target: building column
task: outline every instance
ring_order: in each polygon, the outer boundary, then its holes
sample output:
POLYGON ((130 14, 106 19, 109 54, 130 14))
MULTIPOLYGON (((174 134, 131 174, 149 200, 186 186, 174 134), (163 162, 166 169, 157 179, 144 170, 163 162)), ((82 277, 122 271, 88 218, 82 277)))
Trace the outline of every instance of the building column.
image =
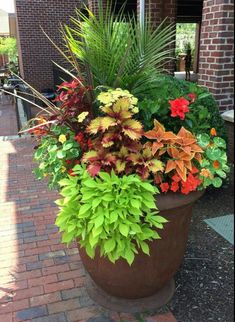
MULTIPOLYGON (((166 17, 168 23, 172 23, 175 24, 176 22, 176 17, 177 5, 176 0, 145 0, 145 9, 146 17, 148 17, 151 24, 152 24, 153 28, 156 28, 166 17)), ((167 72, 171 74, 173 74, 175 70, 175 62, 173 59, 172 61, 167 63, 164 67, 167 72)), ((137 0, 137 14, 139 17, 140 13, 140 0, 137 0)), ((171 45, 172 52, 171 56, 174 57, 175 55, 175 44, 171 45)))
MULTIPOLYGON (((88 4, 89 10, 93 12, 93 14, 97 16, 98 12, 98 4, 99 0, 88 0, 88 4)), ((103 0, 102 3, 103 1, 103 6, 104 10, 106 8, 107 0, 103 0)))
POLYGON ((234 13, 234 7, 233 0, 204 0, 202 22, 200 47, 199 64, 199 85, 206 86, 214 96, 218 103, 221 111, 235 108, 234 107, 234 66, 233 62, 234 56, 234 19, 233 21, 234 13))

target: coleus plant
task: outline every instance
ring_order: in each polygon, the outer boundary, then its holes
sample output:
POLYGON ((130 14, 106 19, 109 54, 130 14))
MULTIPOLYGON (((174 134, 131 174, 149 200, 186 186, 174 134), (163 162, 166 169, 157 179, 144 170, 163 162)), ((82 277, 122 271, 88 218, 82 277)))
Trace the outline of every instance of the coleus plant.
POLYGON ((82 161, 88 165, 87 170, 93 176, 97 175, 101 169, 109 172, 112 170, 119 174, 127 174, 136 173, 140 174, 143 179, 147 179, 152 172, 154 174, 164 169, 161 161, 153 157, 150 148, 146 145, 141 144, 140 140, 144 134, 141 122, 132 118, 138 112, 138 108, 136 107, 137 101, 128 91, 122 91, 120 88, 115 90, 110 90, 106 93, 101 93, 97 98, 101 103, 100 109, 105 115, 92 120, 87 129, 88 133, 96 136, 93 141, 93 145, 94 149, 84 154, 82 161))

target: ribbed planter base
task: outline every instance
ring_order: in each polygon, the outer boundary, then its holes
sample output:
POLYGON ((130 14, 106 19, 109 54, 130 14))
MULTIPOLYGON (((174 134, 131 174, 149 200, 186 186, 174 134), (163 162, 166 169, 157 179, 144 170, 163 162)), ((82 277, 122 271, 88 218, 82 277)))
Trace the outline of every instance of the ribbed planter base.
POLYGON ((175 283, 173 279, 172 279, 160 290, 155 294, 151 296, 143 298, 137 299, 128 299, 118 298, 110 295, 105 292, 99 287, 95 284, 89 276, 89 274, 87 274, 86 288, 90 298, 98 304, 109 310, 114 311, 126 313, 141 313, 150 310, 155 310, 162 307, 168 303, 174 295, 175 287, 175 283))

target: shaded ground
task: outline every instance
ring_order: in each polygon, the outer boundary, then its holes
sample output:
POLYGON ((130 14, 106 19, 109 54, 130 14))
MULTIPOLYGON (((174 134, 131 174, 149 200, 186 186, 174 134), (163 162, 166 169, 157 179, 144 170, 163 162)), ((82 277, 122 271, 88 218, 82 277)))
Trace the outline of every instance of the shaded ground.
POLYGON ((220 189, 208 191, 195 205, 193 219, 187 251, 184 262, 179 272, 176 277, 176 284, 177 288, 176 293, 169 306, 173 312, 178 322, 201 322, 214 321, 230 322, 234 321, 234 317, 233 306, 234 298, 233 294, 234 290, 234 263, 233 259, 234 251, 234 247, 222 237, 209 227, 206 224, 203 220, 208 218, 212 218, 229 214, 234 214, 234 193, 233 172, 232 170, 230 183, 220 189))

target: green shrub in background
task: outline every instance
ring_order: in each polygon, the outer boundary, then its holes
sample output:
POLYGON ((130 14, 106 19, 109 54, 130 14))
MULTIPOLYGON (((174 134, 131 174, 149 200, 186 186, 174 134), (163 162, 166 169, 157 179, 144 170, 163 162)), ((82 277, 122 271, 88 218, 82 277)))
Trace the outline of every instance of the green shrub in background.
POLYGON ((196 135, 206 132, 209 133, 211 128, 215 128, 217 132, 217 135, 226 140, 226 133, 223 119, 221 118, 217 102, 215 100, 212 94, 209 93, 208 89, 199 86, 193 83, 177 79, 175 77, 167 75, 156 76, 154 90, 150 90, 147 96, 143 97, 139 96, 139 107, 140 109, 139 118, 144 124, 145 130, 150 130, 153 126, 153 120, 158 119, 168 130, 172 130, 176 134, 183 125, 184 127, 196 135), (190 104, 190 112, 186 114, 185 120, 181 120, 178 118, 170 118, 170 106, 169 101, 181 97, 189 99, 188 94, 195 94, 195 101, 190 104))

